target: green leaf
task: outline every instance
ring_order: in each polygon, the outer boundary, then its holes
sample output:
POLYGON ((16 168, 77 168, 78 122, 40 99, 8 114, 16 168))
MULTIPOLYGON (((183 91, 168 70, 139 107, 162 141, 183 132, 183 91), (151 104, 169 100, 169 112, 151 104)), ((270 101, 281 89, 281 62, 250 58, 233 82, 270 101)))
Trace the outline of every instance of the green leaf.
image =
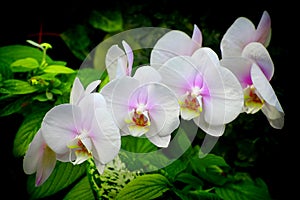
POLYGON ((61 34, 61 38, 72 52, 78 59, 83 60, 86 58, 90 51, 91 47, 90 48, 91 42, 91 41, 89 37, 87 27, 83 25, 77 25, 73 28, 69 29, 61 34))
POLYGON ((65 163, 57 161, 55 168, 48 179, 40 186, 39 187, 35 187, 35 175, 33 175, 28 177, 27 188, 29 194, 31 199, 38 199, 52 195, 62 190, 70 185, 80 178, 86 171, 86 164, 84 163, 80 165, 74 165, 71 163, 65 163))
MULTIPOLYGON (((34 59, 38 61, 42 61, 43 57, 43 52, 35 47, 28 46, 22 45, 8 45, 10 46, 6 46, 0 47, 0 66, 5 66, 9 67, 11 64, 17 60, 27 58, 29 57, 34 59)), ((46 55, 46 62, 51 64, 52 60, 50 57, 46 55)))
POLYGON ((39 129, 43 118, 48 109, 47 108, 47 107, 42 108, 44 109, 39 109, 38 112, 32 112, 26 115, 24 120, 23 121, 16 134, 14 141, 13 148, 13 152, 14 156, 19 157, 23 156, 27 150, 28 146, 39 129))
POLYGON ((13 95, 20 94, 27 94, 35 92, 39 90, 39 88, 31 85, 30 84, 29 82, 15 79, 11 79, 3 81, 3 85, 0 91, 0 93, 15 94, 13 95))
POLYGON ((68 74, 75 73, 75 70, 72 69, 68 67, 60 65, 51 65, 47 66, 43 71, 46 73, 59 74, 68 74))
POLYGON ((7 116, 18 112, 24 107, 31 101, 31 97, 27 95, 21 97, 17 96, 9 100, 12 100, 8 102, 6 100, 3 104, 2 102, 1 104, 0 111, 0 117, 3 116, 7 116), (2 109, 2 104, 5 106, 2 109))
POLYGON ((199 189, 197 190, 192 190, 190 186, 189 188, 190 185, 181 190, 177 189, 174 190, 174 191, 178 197, 183 200, 222 200, 217 194, 204 190, 199 189))
POLYGON ((224 200, 255 200, 260 199, 267 200, 271 200, 271 198, 267 187, 265 183, 262 179, 258 178, 254 181, 250 181, 248 180, 242 181, 238 181, 230 183, 225 184, 223 187, 216 187, 215 189, 217 194, 224 200))
POLYGON ((39 67, 39 64, 37 60, 33 58, 29 58, 31 57, 17 60, 10 65, 12 71, 15 72, 26 72, 30 71, 39 67))
POLYGON ((163 195, 163 193, 170 189, 170 184, 167 178, 160 174, 145 174, 147 175, 139 176, 137 177, 126 185, 119 193, 116 198, 116 200, 124 200, 133 199, 137 200, 154 199, 159 197, 163 195))
POLYGON ((189 162, 182 161, 179 159, 176 160, 166 167, 164 169, 166 172, 167 173, 167 177, 169 177, 171 179, 175 178, 177 175, 187 168, 187 167, 189 163, 189 162))
POLYGON ((82 200, 80 199, 89 200, 95 200, 95 198, 93 194, 92 189, 91 187, 87 176, 86 176, 78 182, 69 192, 63 199, 64 200, 77 200, 75 199, 82 200))
POLYGON ((185 183, 194 187, 194 188, 198 188, 204 185, 204 182, 202 180, 195 176, 190 173, 181 173, 176 176, 175 181, 179 181, 185 183))
POLYGON ((146 138, 138 137, 134 137, 129 135, 121 138, 122 140, 122 146, 121 148, 128 151, 132 152, 141 153, 145 153, 157 150, 157 147, 146 138))
POLYGON ((90 20, 89 21, 90 23, 94 28, 102 30, 106 32, 111 32, 122 31, 123 27, 123 22, 121 12, 118 10, 107 10, 97 11, 95 10, 91 12, 90 20))
POLYGON ((228 170, 229 166, 221 156, 218 156, 213 154, 209 154, 202 158, 197 157, 199 156, 195 156, 191 161, 191 165, 193 169, 199 176, 208 181, 217 185, 223 185, 229 179, 224 175, 226 174, 224 170, 228 170))

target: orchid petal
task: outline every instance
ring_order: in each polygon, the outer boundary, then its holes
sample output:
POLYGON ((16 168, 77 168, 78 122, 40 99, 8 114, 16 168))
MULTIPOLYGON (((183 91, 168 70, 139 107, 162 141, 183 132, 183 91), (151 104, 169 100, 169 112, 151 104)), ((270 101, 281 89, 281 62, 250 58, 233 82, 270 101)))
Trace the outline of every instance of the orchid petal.
POLYGON ((44 183, 48 178, 52 172, 56 164, 56 154, 48 147, 43 138, 41 133, 41 129, 39 129, 39 130, 35 136, 30 144, 28 149, 24 157, 23 164, 23 168, 25 173, 28 174, 32 174, 36 172, 36 181, 35 185, 38 186, 44 183))
POLYGON ((158 40, 153 49, 150 56, 150 65, 155 68, 157 69, 169 59, 176 56, 191 56, 194 51, 202 47, 201 46, 201 45, 193 40, 185 33, 181 31, 175 30, 173 30, 167 33, 158 40))
POLYGON ((170 89, 159 83, 148 85, 148 90, 149 94, 147 95, 149 96, 148 100, 151 105, 149 109, 150 116, 152 120, 151 125, 149 132, 145 135, 150 136, 157 134, 161 136, 166 136, 172 133, 179 125, 180 121, 179 122, 180 107, 177 100, 176 96, 170 89))
POLYGON ((272 87, 269 82, 266 78, 263 73, 257 65, 253 64, 252 68, 251 69, 251 74, 253 82, 254 87, 255 87, 259 94, 264 100, 267 104, 267 105, 263 110, 264 113, 270 122, 273 127, 278 128, 283 128, 284 112, 276 95, 272 87))
POLYGON ((126 75, 131 76, 132 67, 133 65, 133 61, 134 57, 133 52, 130 46, 123 40, 122 43, 126 53, 127 57, 127 62, 128 62, 126 75))
POLYGON ((56 156, 55 152, 51 150, 48 146, 45 146, 44 153, 43 157, 42 155, 42 159, 40 162, 38 166, 35 185, 38 186, 42 185, 49 177, 54 169, 56 164, 56 156))
POLYGON ((96 158, 98 160, 103 164, 105 164, 111 161, 118 153, 120 149, 121 143, 121 138, 119 129, 114 122, 110 112, 108 112, 106 108, 97 108, 95 111, 95 117, 93 121, 91 130, 89 131, 91 132, 90 136, 92 139, 93 145, 93 149, 92 153, 96 158))
POLYGON ((193 120, 197 126, 201 128, 204 132, 212 136, 218 137, 223 135, 223 134, 225 130, 225 125, 212 125, 206 122, 204 119, 203 115, 201 115, 198 117, 193 119, 193 120))
POLYGON ((84 94, 84 88, 80 81, 81 80, 77 77, 75 77, 71 91, 70 96, 70 103, 75 105, 78 104, 84 94))
POLYGON ((105 98, 99 93, 93 93, 89 95, 88 95, 82 99, 78 106, 80 107, 83 112, 82 113, 82 121, 80 122, 82 126, 86 129, 89 129, 90 126, 94 116, 94 112, 96 108, 107 107, 105 98))
POLYGON ((150 66, 142 66, 137 69, 133 77, 137 80, 142 84, 142 83, 153 82, 159 82, 161 81, 161 77, 158 71, 154 68, 150 66))
POLYGON ((37 171, 37 167, 39 160, 42 156, 43 152, 43 148, 45 144, 45 142, 43 138, 40 130, 39 130, 34 137, 32 141, 29 145, 28 149, 24 157, 23 164, 23 168, 25 173, 28 174, 32 174, 36 172, 37 171))
POLYGON ((199 44, 199 46, 202 46, 202 34, 200 30, 196 24, 194 24, 193 34, 192 36, 192 40, 199 44))
POLYGON ((282 129, 284 125, 284 112, 279 111, 276 107, 273 106, 268 104, 269 103, 265 103, 261 110, 267 118, 269 122, 272 127, 278 129, 282 129))
POLYGON ((106 67, 110 80, 112 80, 116 78, 121 76, 126 75, 127 59, 127 58, 124 51, 116 45, 112 45, 108 50, 106 55, 105 62, 106 67), (119 74, 116 73, 118 72, 119 74))
POLYGON ((152 136, 148 137, 149 141, 151 142, 158 147, 164 148, 168 147, 169 144, 171 139, 171 135, 164 136, 154 135, 156 136, 152 136))
POLYGON ((269 13, 266 11, 264 11, 260 21, 257 27, 256 33, 256 37, 255 41, 262 43, 266 48, 269 45, 271 37, 271 21, 269 13))
POLYGON ((233 56, 240 56, 243 49, 245 45, 252 41, 253 41, 253 37, 255 34, 255 27, 253 23, 248 19, 244 17, 240 17, 235 20, 233 24, 229 27, 221 40, 221 45, 220 43, 221 48, 222 58, 233 56))
POLYGON ((193 85, 194 77, 197 72, 196 68, 194 66, 195 64, 191 57, 187 56, 179 56, 173 58, 169 60, 158 70, 160 73, 162 78, 162 82, 169 86, 176 94, 179 97, 185 95, 185 94, 193 85))
POLYGON ((219 66, 219 62, 220 62, 217 54, 210 48, 206 47, 203 47, 195 51, 191 57, 195 60, 197 64, 196 66, 199 66, 203 64, 207 66, 209 62, 209 66, 214 67, 215 67, 219 66))
POLYGON ((227 57, 229 58, 224 58, 220 60, 220 65, 227 68, 228 69, 232 72, 233 72, 236 77, 237 77, 243 88, 248 87, 246 86, 251 85, 253 84, 251 79, 250 70, 252 65, 252 61, 250 59, 242 57, 227 57))
POLYGON ((208 83, 210 90, 209 89, 210 94, 210 98, 205 99, 204 105, 205 121, 212 125, 226 124, 234 120, 241 112, 243 107, 244 101, 244 97, 242 88, 238 80, 231 71, 222 67, 218 70, 220 70, 221 81, 223 85, 221 88, 218 84, 215 88, 211 86, 213 85, 208 83))
POLYGON ((97 80, 93 81, 86 87, 85 92, 87 94, 89 94, 93 92, 98 86, 101 82, 101 80, 97 80))
POLYGON ((51 110, 47 112, 43 120, 41 129, 43 136, 45 140, 49 146, 54 151, 59 154, 63 154, 70 151, 67 146, 69 141, 73 139, 81 129, 80 125, 81 119, 81 110, 79 106, 68 104, 62 104, 52 108, 51 110))
POLYGON ((261 43, 256 42, 252 42, 245 46, 241 56, 249 58, 259 66, 269 81, 271 79, 274 73, 274 65, 270 56, 267 50, 261 43))

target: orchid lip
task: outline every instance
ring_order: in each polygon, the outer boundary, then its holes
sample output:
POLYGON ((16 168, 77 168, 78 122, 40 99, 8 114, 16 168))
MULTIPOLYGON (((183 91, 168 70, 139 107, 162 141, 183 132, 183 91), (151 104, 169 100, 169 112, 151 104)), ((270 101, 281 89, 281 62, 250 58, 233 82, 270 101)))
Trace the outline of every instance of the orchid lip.
POLYGON ((247 86, 244 90, 244 112, 246 112, 248 114, 253 114, 257 112, 263 107, 264 103, 264 101, 257 92, 256 88, 252 85, 251 86, 247 86))

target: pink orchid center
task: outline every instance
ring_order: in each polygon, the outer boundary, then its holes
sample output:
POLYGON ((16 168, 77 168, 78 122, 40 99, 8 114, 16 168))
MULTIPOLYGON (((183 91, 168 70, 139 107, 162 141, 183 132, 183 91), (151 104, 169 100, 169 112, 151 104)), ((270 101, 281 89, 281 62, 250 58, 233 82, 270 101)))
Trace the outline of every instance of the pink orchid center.
POLYGON ((259 111, 263 106, 264 105, 264 101, 256 91, 255 87, 252 84, 251 86, 247 86, 244 90, 244 108, 245 112, 249 114, 253 114, 259 111))
POLYGON ((186 94, 181 97, 180 103, 181 109, 188 109, 186 110, 191 111, 193 112, 197 114, 195 115, 200 115, 200 114, 202 111, 202 101, 201 90, 198 86, 194 86, 191 91, 187 91, 186 94))
POLYGON ((88 133, 86 130, 82 130, 80 134, 75 137, 68 145, 68 148, 70 148, 70 163, 71 161, 74 165, 76 164, 80 164, 82 163, 91 157, 92 157, 92 153, 91 152, 85 144, 89 143, 90 142, 90 138, 88 138, 88 133), (72 152, 74 152, 76 157, 76 160, 73 161, 71 157, 72 156, 72 152))
POLYGON ((146 126, 150 126, 150 119, 148 113, 148 112, 145 105, 143 104, 139 104, 137 108, 133 109, 131 113, 130 114, 133 122, 134 122, 136 126, 140 126, 144 127, 146 126))
POLYGON ((151 123, 149 122, 151 121, 149 115, 149 113, 145 104, 140 103, 140 104, 137 105, 137 107, 132 109, 129 113, 129 119, 126 120, 126 123, 128 123, 128 127, 131 133, 131 135, 136 136, 140 136, 148 131, 151 123))

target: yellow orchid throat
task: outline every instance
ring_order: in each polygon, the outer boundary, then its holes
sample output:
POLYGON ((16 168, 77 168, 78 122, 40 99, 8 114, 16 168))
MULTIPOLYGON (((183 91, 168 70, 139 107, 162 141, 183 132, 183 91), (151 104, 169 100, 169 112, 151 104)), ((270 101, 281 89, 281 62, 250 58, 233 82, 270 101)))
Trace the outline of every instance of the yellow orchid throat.
POLYGON ((249 114, 253 114, 257 112, 263 107, 264 103, 264 101, 257 92, 254 86, 252 85, 247 87, 244 90, 244 111, 249 114))
POLYGON ((129 123, 128 127, 132 135, 137 136, 139 136, 147 132, 148 132, 149 128, 151 124, 149 114, 144 104, 139 104, 137 108, 132 109, 130 113, 129 114, 129 119, 126 119, 125 121, 128 125, 129 123))
POLYGON ((179 104, 181 108, 181 115, 182 115, 184 119, 191 119, 195 117, 198 117, 202 111, 203 104, 202 99, 202 97, 200 93, 201 92, 199 88, 197 87, 196 87, 190 92, 188 92, 179 98, 179 104))

